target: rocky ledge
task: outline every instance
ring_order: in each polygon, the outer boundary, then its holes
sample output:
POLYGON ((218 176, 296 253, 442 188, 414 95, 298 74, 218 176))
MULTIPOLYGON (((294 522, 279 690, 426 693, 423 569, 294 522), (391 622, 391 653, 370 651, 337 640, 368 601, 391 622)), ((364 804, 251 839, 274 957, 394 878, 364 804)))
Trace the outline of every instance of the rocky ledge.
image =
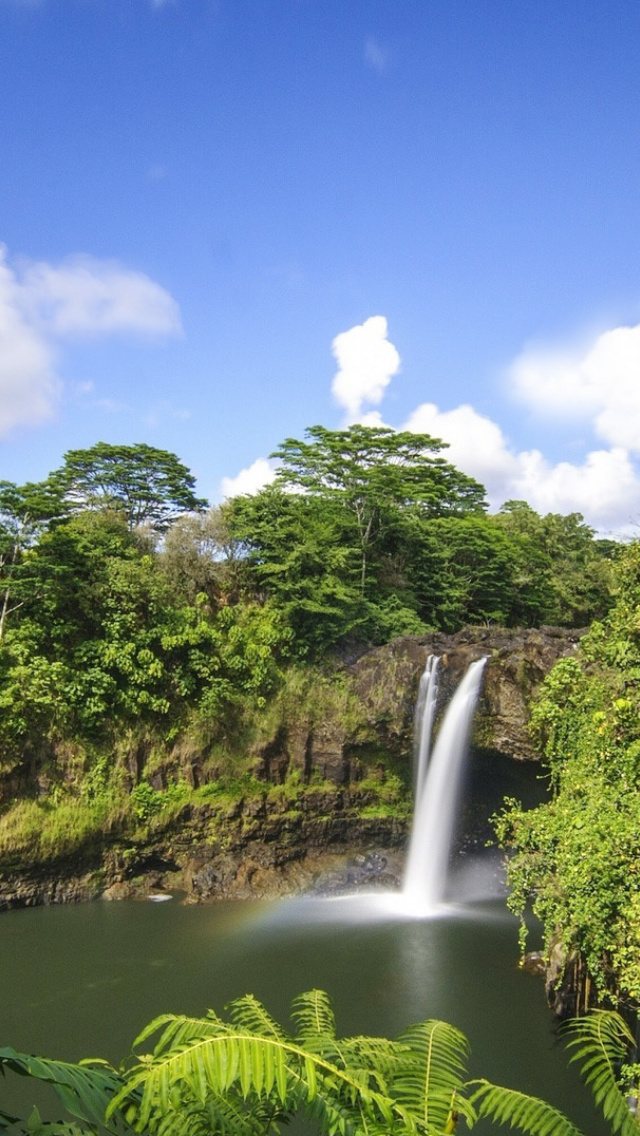
POLYGON ((395 817, 366 817, 368 794, 361 790, 327 789, 302 793, 295 807, 274 804, 267 796, 238 799, 232 806, 186 805, 167 824, 157 823, 143 838, 109 839, 77 851, 73 856, 22 870, 17 864, 0 873, 0 910, 36 905, 89 900, 102 895, 108 899, 143 898, 150 894, 178 892, 187 902, 276 897, 308 892, 322 894, 363 887, 397 888, 406 838, 406 823, 395 817))

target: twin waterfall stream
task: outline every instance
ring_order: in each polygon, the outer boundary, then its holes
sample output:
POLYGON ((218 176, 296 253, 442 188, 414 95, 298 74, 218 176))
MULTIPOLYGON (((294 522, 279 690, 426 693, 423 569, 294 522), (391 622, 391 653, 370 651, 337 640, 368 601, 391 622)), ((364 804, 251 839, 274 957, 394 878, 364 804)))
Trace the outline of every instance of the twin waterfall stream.
POLYGON ((455 693, 443 719, 434 748, 431 754, 431 737, 437 701, 439 659, 435 656, 429 656, 419 687, 415 719, 415 802, 413 822, 402 893, 402 904, 410 915, 425 917, 435 914, 443 904, 446 894, 449 859, 460 795, 461 777, 468 748, 470 729, 478 697, 486 658, 481 659, 471 664, 455 693))
POLYGON ((281 904, 278 917, 286 919, 303 918, 322 923, 329 921, 364 922, 382 920, 432 919, 453 913, 454 908, 449 897, 449 865, 455 832, 471 726, 481 684, 486 657, 472 663, 458 686, 442 719, 433 748, 431 742, 437 705, 440 658, 430 655, 419 685, 414 724, 414 767, 415 807, 402 888, 392 892, 360 892, 315 900, 311 897, 299 897, 281 904))

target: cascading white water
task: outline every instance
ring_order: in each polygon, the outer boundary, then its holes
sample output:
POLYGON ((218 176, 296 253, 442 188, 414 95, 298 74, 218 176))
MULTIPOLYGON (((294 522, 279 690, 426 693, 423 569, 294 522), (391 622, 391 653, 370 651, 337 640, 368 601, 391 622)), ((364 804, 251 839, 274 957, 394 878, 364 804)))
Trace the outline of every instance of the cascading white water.
POLYGON ((446 890, 448 862, 458 803, 462 768, 467 749, 471 724, 479 692, 485 662, 484 658, 472 663, 456 691, 443 720, 420 794, 416 798, 415 810, 402 895, 402 903, 414 916, 426 916, 433 913, 443 902, 446 890))
POLYGON ((415 801, 419 801, 422 795, 427 774, 429 759, 431 738, 437 698, 439 656, 429 655, 419 684, 414 723, 414 767, 415 801))

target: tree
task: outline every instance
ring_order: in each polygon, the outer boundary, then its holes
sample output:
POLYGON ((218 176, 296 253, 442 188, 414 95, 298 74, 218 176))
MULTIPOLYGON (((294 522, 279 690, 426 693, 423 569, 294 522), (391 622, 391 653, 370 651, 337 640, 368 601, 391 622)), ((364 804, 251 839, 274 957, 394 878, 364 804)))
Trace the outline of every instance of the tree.
POLYGON ((595 541, 593 532, 579 513, 538 515, 525 501, 512 501, 505 502, 499 514, 489 520, 510 538, 512 548, 515 622, 527 625, 546 623, 575 627, 584 627, 595 618, 601 618, 612 603, 612 581, 614 561, 622 546, 610 541, 595 541))
POLYGON ((3 639, 9 615, 22 606, 24 599, 21 593, 19 577, 22 558, 25 551, 34 544, 48 522, 60 515, 62 508, 61 497, 50 480, 42 483, 28 483, 23 486, 7 481, 0 481, 0 643, 3 639))
POLYGON ((281 463, 275 480, 277 485, 315 495, 337 498, 350 512, 355 520, 360 551, 360 590, 364 594, 369 550, 378 539, 387 513, 415 506, 424 517, 481 513, 485 507, 483 486, 438 456, 446 444, 428 435, 394 431, 387 428, 355 425, 346 430, 331 431, 321 426, 314 426, 305 431, 309 442, 288 438, 270 455, 281 463))
POLYGON ((338 501, 309 495, 288 493, 278 486, 269 486, 257 495, 234 498, 227 506, 232 531, 244 551, 248 572, 258 598, 272 597, 291 626, 299 651, 323 651, 364 626, 367 616, 366 606, 359 588, 358 548, 354 546, 351 517, 338 501))
POLYGON ((205 594, 213 608, 239 602, 246 575, 240 537, 233 531, 231 507, 227 503, 208 510, 179 517, 166 532, 162 546, 160 560, 161 566, 170 582, 187 601, 194 602, 198 595, 205 594))
POLYGON ((484 516, 471 515, 462 517, 442 517, 424 521, 420 518, 408 517, 398 532, 393 534, 392 543, 403 550, 406 576, 415 597, 418 613, 427 625, 449 632, 455 632, 466 623, 497 623, 502 625, 510 623, 513 603, 513 550, 511 541, 484 516))
POLYGON ((75 510, 107 510, 122 514, 130 529, 146 523, 161 531, 179 514, 204 508, 207 501, 194 495, 195 479, 186 466, 172 453, 141 443, 133 445, 116 445, 100 442, 90 448, 68 451, 64 457, 64 464, 52 477, 71 508, 75 510))
MULTIPOLYGON (((299 996, 292 1005, 297 1032, 289 1035, 251 994, 230 1004, 228 1022, 210 1010, 204 1019, 165 1014, 151 1022, 133 1044, 138 1047, 156 1035, 154 1054, 140 1056, 123 1072, 97 1061, 74 1065, 29 1057, 10 1049, 0 1050, 0 1067, 51 1083, 68 1112, 92 1132, 106 1126, 109 1132, 135 1131, 161 1136, 230 1134, 234 1136, 276 1136, 297 1112, 314 1122, 322 1136, 384 1136, 390 1132, 408 1136, 448 1136, 462 1117, 469 1128, 484 1116, 533 1136, 581 1136, 578 1130, 564 1115, 546 1102, 483 1080, 466 1081, 465 1068, 469 1047, 466 1037, 449 1024, 432 1019, 409 1028, 396 1040, 372 1037, 337 1038, 333 1010, 326 994, 316 990, 299 996)), ((29 1123, 29 1135, 45 1136, 37 1116, 29 1123)), ((51 1125, 51 1136, 59 1136, 60 1125, 51 1125)))

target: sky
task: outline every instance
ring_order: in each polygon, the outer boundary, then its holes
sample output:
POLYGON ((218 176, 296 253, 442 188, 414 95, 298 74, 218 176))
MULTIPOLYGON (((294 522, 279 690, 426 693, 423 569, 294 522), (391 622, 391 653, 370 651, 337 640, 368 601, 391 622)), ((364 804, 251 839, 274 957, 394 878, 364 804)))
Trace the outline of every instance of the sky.
POLYGON ((640 524, 640 6, 636 0, 338 0, 0 0, 0 478, 36 481, 61 464, 64 452, 96 442, 145 443, 175 452, 196 475, 199 493, 213 500, 256 489, 274 474, 268 454, 315 423, 338 430, 357 421, 428 433, 450 443, 445 456, 486 485, 493 510, 509 498, 526 499, 540 512, 580 512, 601 534, 637 535, 640 524))

